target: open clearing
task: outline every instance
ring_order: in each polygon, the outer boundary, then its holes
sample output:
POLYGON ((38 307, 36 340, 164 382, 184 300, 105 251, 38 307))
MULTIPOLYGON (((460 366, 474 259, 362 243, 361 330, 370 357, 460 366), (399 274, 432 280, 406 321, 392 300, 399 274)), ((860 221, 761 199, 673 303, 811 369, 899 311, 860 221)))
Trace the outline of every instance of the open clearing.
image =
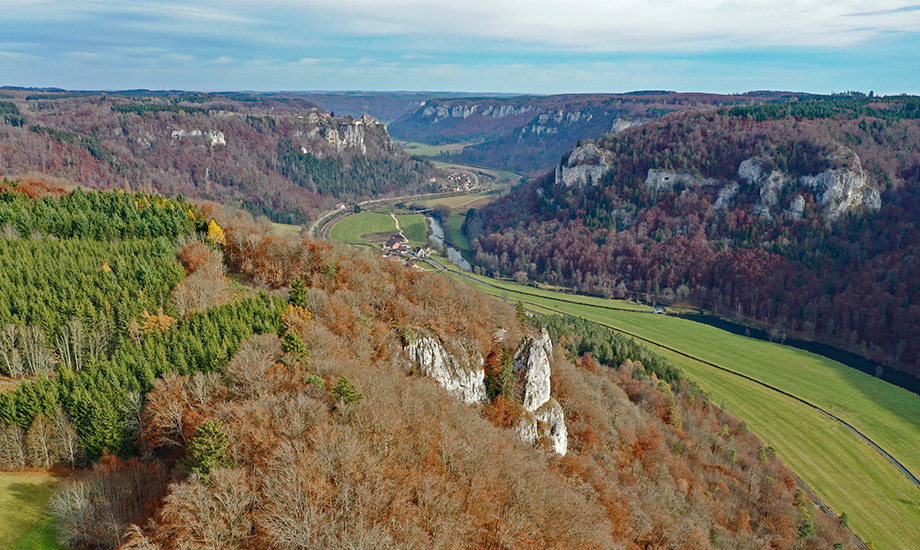
MULTIPOLYGON (((463 273, 481 282, 476 283, 461 277, 452 265, 448 276, 462 280, 490 294, 512 302, 521 301, 533 309, 544 312, 562 312, 605 324, 751 377, 812 402, 854 425, 917 475, 920 471, 920 399, 917 395, 820 356, 792 348, 740 336, 688 320, 662 315, 632 313, 618 309, 638 309, 637 304, 554 292, 463 273), (484 281, 501 288, 485 286, 484 281)), ((653 345, 730 412, 744 421, 766 443, 776 449, 780 457, 837 513, 847 512, 852 529, 879 548, 917 548, 920 543, 920 490, 878 452, 843 426, 809 406, 756 383, 679 354, 653 345)))
MULTIPOLYGON (((390 214, 374 212, 363 212, 348 216, 333 225, 330 234, 330 239, 349 244, 362 245, 374 245, 385 241, 392 235, 397 233, 396 224, 390 214)), ((412 245, 420 246, 425 244, 427 231, 427 226, 423 215, 417 214, 401 214, 396 216, 399 221, 400 228, 412 245)))
POLYGON ((408 153, 413 155, 428 156, 437 156, 443 153, 453 153, 461 151, 468 145, 473 143, 452 143, 440 145, 432 145, 415 142, 411 142, 397 141, 397 144, 401 147, 408 153))
POLYGON ((298 225, 278 223, 272 222, 272 234, 279 236, 300 236, 304 226, 298 225))
POLYGON ((60 548, 55 542, 52 521, 44 515, 48 508, 53 489, 60 483, 60 478, 46 472, 0 472, 0 548, 24 550, 29 549, 56 549, 60 548))

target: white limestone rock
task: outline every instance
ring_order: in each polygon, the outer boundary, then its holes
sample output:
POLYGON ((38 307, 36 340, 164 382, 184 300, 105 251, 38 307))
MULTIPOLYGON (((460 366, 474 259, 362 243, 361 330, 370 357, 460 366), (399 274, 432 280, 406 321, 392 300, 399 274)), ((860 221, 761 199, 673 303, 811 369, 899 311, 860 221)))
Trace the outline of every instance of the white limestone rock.
POLYGON ((642 124, 642 122, 634 120, 629 120, 618 117, 613 120, 610 132, 613 134, 617 134, 631 127, 637 126, 642 124))
POLYGON ((528 412, 522 415, 514 429, 520 438, 527 443, 534 446, 538 446, 545 443, 554 452, 562 456, 567 453, 567 430, 564 419, 563 409, 555 399, 550 398, 542 406, 532 413, 528 412))
POLYGON ((430 337, 418 337, 406 346, 406 352, 415 363, 423 375, 431 377, 436 381, 453 396, 468 404, 473 404, 487 400, 484 380, 483 359, 479 357, 476 365, 464 366, 445 350, 437 339, 430 337))
POLYGON ((514 355, 512 363, 513 372, 519 376, 519 394, 524 408, 532 413, 550 399, 550 359, 552 355, 552 344, 547 330, 543 329, 537 337, 527 339, 514 355))
POLYGON ((800 220, 804 212, 805 200, 802 195, 797 195, 791 203, 789 210, 787 210, 787 214, 791 220, 795 221, 800 220))
POLYGON ((878 210, 882 206, 879 192, 868 185, 868 179, 861 167, 858 171, 847 169, 826 170, 813 176, 804 176, 800 179, 802 184, 812 188, 815 192, 819 203, 823 206, 827 218, 832 221, 856 207, 863 206, 873 210, 878 210))
POLYGON ((646 188, 653 191, 659 191, 671 189, 676 185, 692 186, 709 185, 716 183, 716 181, 710 178, 704 178, 686 173, 681 173, 673 171, 656 169, 649 169, 645 183, 646 188))
POLYGON ((716 210, 726 207, 737 193, 739 189, 739 185, 735 182, 720 189, 714 207, 716 210))
POLYGON ((588 143, 572 150, 567 160, 556 166, 555 183, 559 185, 563 185, 567 187, 573 186, 580 188, 598 183, 606 172, 610 169, 610 165, 606 158, 606 154, 593 143, 588 143))
POLYGON ((204 131, 197 129, 190 130, 178 129, 172 131, 170 135, 173 140, 181 140, 187 138, 202 138, 206 139, 210 147, 222 146, 226 146, 226 139, 223 132, 210 130, 204 131))

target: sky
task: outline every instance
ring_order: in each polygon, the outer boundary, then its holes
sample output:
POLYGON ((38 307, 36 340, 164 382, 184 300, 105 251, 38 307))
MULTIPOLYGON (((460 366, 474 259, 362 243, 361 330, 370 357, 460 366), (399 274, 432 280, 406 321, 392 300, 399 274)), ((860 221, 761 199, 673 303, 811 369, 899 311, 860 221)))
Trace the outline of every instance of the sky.
POLYGON ((883 0, 579 0, 277 0, 204 2, 196 0, 88 0, 82 1, 0 0, 0 85, 96 89, 258 90, 395 90, 530 93, 618 92, 654 89, 732 93, 764 89, 816 92, 920 93, 920 4, 883 0))

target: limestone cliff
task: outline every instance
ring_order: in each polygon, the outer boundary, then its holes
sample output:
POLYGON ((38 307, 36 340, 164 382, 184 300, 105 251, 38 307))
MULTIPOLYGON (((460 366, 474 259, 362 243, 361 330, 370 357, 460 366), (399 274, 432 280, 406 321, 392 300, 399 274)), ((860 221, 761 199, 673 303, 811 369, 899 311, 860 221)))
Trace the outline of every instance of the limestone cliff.
MULTIPOLYGON (((526 338, 512 357, 512 370, 514 374, 514 398, 524 409, 513 430, 527 443, 545 448, 563 456, 567 451, 567 432, 562 407, 551 396, 550 378, 551 374, 552 341, 544 328, 537 336, 526 338)), ((426 336, 416 336, 405 347, 405 352, 421 374, 432 378, 451 395, 467 404, 474 404, 487 401, 483 360, 481 354, 473 353, 471 364, 464 364, 444 348, 437 338, 426 336)), ((505 335, 499 330, 495 336, 496 341, 503 339, 505 335)))
POLYGON ((599 183, 601 179, 610 169, 610 165, 606 158, 606 154, 593 143, 588 143, 572 150, 568 158, 556 166, 555 181, 556 185, 573 186, 580 188, 599 183))
POLYGON ((513 371, 516 375, 515 386, 515 396, 523 405, 526 411, 519 420, 515 430, 524 441, 534 445, 546 444, 551 451, 564 456, 567 451, 567 434, 562 407, 550 397, 551 389, 550 377, 551 373, 550 362, 552 355, 552 343, 547 332, 544 328, 538 336, 526 339, 513 357, 513 371))
MULTIPOLYGON (((759 188, 760 201, 755 205, 755 211, 762 216, 772 219, 772 208, 778 204, 781 194, 786 187, 797 185, 810 189, 814 193, 816 202, 821 205, 828 220, 833 221, 856 207, 862 206, 876 211, 882 206, 879 192, 869 185, 867 176, 863 170, 858 156, 852 151, 846 148, 842 148, 833 158, 843 166, 826 170, 814 175, 804 175, 796 182, 795 178, 784 172, 776 170, 768 171, 766 159, 752 158, 743 161, 738 167, 738 177, 744 182, 759 188)), ((799 219, 802 215, 805 203, 803 195, 797 195, 793 200, 787 212, 792 219, 799 219)))
POLYGON ((482 357, 477 354, 473 365, 462 365, 455 357, 448 353, 437 339, 432 337, 417 337, 406 346, 406 351, 421 373, 434 379, 450 394, 468 404, 485 401, 487 397, 484 381, 484 374, 482 357))

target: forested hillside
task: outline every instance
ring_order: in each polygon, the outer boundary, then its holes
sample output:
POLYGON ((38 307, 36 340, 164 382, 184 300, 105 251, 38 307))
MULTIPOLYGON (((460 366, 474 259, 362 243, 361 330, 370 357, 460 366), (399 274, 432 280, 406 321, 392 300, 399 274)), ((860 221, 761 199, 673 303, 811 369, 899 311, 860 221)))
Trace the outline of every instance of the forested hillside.
POLYGON ((675 114, 576 149, 556 167, 556 172, 475 213, 465 226, 480 265, 509 274, 522 271, 533 277, 611 296, 638 296, 666 303, 689 303, 710 308, 723 315, 767 323, 779 338, 784 331, 847 349, 920 376, 920 271, 914 266, 920 226, 916 206, 920 192, 920 103, 916 97, 877 98, 856 96, 773 105, 734 107, 714 112, 675 114))
POLYGON ((434 98, 390 124, 391 134, 400 139, 434 144, 449 143, 471 143, 460 152, 442 155, 443 160, 500 168, 531 175, 541 174, 581 140, 593 138, 658 118, 668 113, 712 108, 727 105, 745 105, 794 99, 796 94, 768 92, 733 95, 663 92, 636 92, 625 94, 585 94, 491 98, 434 98))
POLYGON ((12 176, 33 173, 57 176, 72 184, 96 188, 116 188, 220 200, 272 217, 276 221, 302 223, 319 211, 342 201, 426 189, 436 172, 429 162, 409 157, 391 141, 384 125, 371 117, 333 117, 302 96, 278 94, 203 94, 171 92, 58 93, 10 90, 0 102, 0 175, 12 176))
POLYGON ((0 261, 48 281, 40 290, 22 274, 3 279, 4 294, 34 293, 29 308, 13 300, 1 311, 14 336, 3 357, 46 358, 44 371, 13 373, 3 381, 16 387, 0 395, 0 464, 7 469, 63 463, 82 467, 52 501, 61 541, 74 548, 549 548, 853 548, 853 536, 814 506, 770 448, 683 378, 678 370, 637 343, 582 321, 558 317, 537 320, 447 279, 337 245, 269 234, 266 222, 225 206, 129 193, 64 192, 39 185, 7 183, 0 194, 2 241, 0 261), (517 351, 544 327, 549 333, 553 404, 558 402, 569 429, 565 456, 522 442, 515 428, 529 414, 518 400, 517 351), (420 371, 407 352, 422 339, 433 343, 463 371, 481 363, 488 396, 475 404, 465 404, 420 371), (115 231, 108 235, 99 220, 114 220, 115 231), (47 260, 52 252, 68 259, 57 266, 47 260), (30 345, 32 332, 45 334, 41 344, 30 345), (99 282, 93 291, 79 279, 99 282))

